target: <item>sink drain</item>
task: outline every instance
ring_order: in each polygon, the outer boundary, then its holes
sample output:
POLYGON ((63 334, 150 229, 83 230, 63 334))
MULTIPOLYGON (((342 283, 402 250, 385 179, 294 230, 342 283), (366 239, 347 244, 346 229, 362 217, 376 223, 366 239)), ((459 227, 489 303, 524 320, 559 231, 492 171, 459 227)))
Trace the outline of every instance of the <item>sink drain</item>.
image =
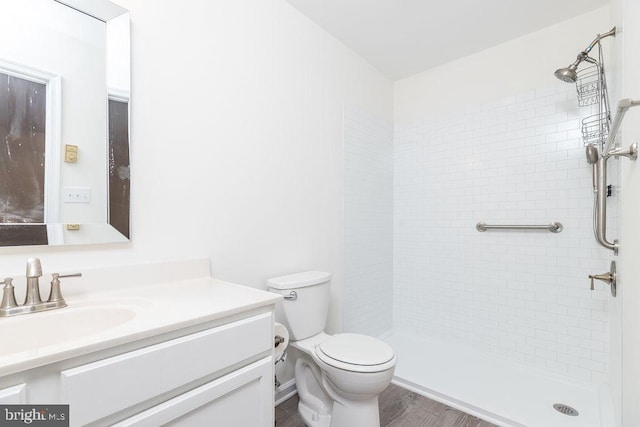
POLYGON ((565 415, 572 416, 578 416, 579 412, 575 409, 569 406, 564 404, 557 403, 553 405, 553 408, 557 411, 565 415))

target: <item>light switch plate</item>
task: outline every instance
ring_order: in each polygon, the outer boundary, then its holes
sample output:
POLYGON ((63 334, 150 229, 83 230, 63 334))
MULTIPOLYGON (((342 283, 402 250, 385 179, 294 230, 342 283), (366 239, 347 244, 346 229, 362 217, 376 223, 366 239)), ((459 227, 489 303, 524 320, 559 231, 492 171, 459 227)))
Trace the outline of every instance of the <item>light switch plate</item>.
POLYGON ((91 189, 88 187, 63 187, 63 202, 68 203, 91 203, 91 189))

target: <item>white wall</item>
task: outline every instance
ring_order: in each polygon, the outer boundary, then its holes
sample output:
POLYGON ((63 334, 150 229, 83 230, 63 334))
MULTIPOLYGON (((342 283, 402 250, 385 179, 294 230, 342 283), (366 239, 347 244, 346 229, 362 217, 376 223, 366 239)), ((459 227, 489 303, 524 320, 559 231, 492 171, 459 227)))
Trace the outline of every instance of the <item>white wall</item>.
MULTIPOLYGON (((621 288, 621 282, 624 283, 624 273, 626 269, 624 255, 626 251, 626 247, 616 259, 618 272, 618 296, 609 300, 609 344, 610 388, 616 426, 622 426, 622 382, 623 378, 622 363, 622 308, 625 300, 624 293, 621 288)), ((607 72, 609 79, 609 86, 614 113, 617 102, 624 93, 622 89, 624 56, 623 47, 624 33, 620 31, 622 27, 622 17, 623 9, 621 0, 612 0, 611 5, 611 23, 617 27, 617 36, 607 39, 607 45, 611 46, 612 58, 609 64, 607 72)), ((615 236, 621 241, 625 241, 626 229, 621 228, 622 215, 621 210, 624 204, 625 194, 621 180, 622 168, 628 162, 625 158, 620 161, 613 160, 609 162, 608 181, 617 187, 619 198, 617 208, 618 232, 615 236)), ((620 138, 623 132, 619 133, 618 143, 623 142, 620 138)))
POLYGON ((427 114, 437 114, 479 104, 520 93, 529 92, 532 88, 551 87, 559 81, 552 74, 558 68, 567 66, 574 61, 577 54, 594 38, 595 34, 604 32, 609 30, 608 8, 601 8, 594 11, 536 32, 512 40, 481 52, 467 56, 395 83, 395 125, 402 125, 420 119, 427 114))
POLYGON ((390 122, 356 108, 347 107, 345 111, 345 196, 345 269, 344 302, 344 331, 378 336, 392 329, 393 267, 393 127, 390 122))
MULTIPOLYGON (((615 313, 617 325, 615 346, 620 352, 611 365, 616 367, 613 386, 614 396, 619 410, 621 406, 621 419, 623 427, 630 427, 640 425, 640 362, 640 265, 637 261, 640 257, 640 196, 640 166, 637 161, 632 162, 622 159, 620 164, 622 170, 621 195, 621 227, 623 232, 620 242, 619 279, 618 296, 615 313)), ((621 58, 618 64, 622 83, 619 94, 621 98, 640 99, 640 25, 640 4, 635 0, 614 0, 612 4, 614 22, 620 31, 616 37, 617 50, 621 58)), ((624 147, 640 140, 640 112, 637 107, 627 113, 618 142, 624 147)))
POLYGON ((23 276, 26 256, 41 256, 45 271, 81 270, 85 267, 210 256, 214 276, 255 287, 263 287, 268 277, 309 269, 327 270, 334 274, 331 330, 342 329, 341 302, 343 275, 343 103, 356 106, 391 121, 392 85, 385 77, 282 0, 209 1, 205 0, 167 1, 120 0, 132 13, 132 115, 131 119, 132 205, 132 242, 127 244, 56 248, 0 248, 0 272, 23 276))
POLYGON ((601 286, 591 293, 587 275, 606 271, 613 253, 597 246, 592 233, 592 199, 591 168, 585 163, 578 118, 589 112, 578 111, 574 85, 566 85, 553 77, 553 70, 569 64, 597 33, 609 30, 609 8, 604 8, 456 61, 396 83, 394 169, 394 327, 466 343, 478 349, 564 375, 598 383, 609 382, 608 290, 601 286), (558 235, 545 232, 477 232, 474 227, 478 221, 509 224, 562 222, 566 229, 558 235))

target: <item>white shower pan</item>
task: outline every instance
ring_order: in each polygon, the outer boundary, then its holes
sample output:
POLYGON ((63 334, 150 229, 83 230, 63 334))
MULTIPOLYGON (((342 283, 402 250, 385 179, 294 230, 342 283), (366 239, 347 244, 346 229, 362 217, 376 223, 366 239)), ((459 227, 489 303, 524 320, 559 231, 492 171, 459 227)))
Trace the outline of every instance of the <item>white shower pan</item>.
POLYGON ((396 331, 382 338, 393 347, 399 358, 393 382, 403 387, 501 426, 552 427, 609 427, 615 425, 610 391, 606 386, 599 387, 544 372, 490 355, 476 351, 471 348, 435 339, 426 339, 410 333, 396 331), (563 415, 552 407, 556 402, 577 409, 579 416, 563 415))

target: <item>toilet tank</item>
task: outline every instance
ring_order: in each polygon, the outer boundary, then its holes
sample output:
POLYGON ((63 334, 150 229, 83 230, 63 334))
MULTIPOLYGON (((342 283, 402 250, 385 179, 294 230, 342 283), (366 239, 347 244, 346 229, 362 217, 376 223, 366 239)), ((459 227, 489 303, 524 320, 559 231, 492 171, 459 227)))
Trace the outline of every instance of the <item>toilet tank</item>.
POLYGON ((330 297, 330 273, 314 271, 308 271, 269 279, 267 283, 269 291, 285 296, 285 300, 276 306, 276 321, 283 323, 289 331, 291 340, 301 340, 317 334, 324 330, 328 312, 330 297), (293 299, 292 292, 296 292, 293 299))

